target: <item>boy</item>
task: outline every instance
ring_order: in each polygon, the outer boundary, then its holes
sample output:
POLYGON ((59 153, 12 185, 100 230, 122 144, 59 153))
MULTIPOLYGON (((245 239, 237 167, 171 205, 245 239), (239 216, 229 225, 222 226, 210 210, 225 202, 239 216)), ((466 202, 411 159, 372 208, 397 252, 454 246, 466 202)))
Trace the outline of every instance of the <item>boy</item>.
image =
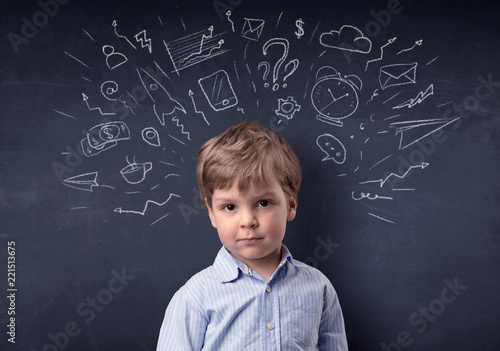
POLYGON ((327 278, 316 269, 293 259, 288 250, 282 243, 285 234, 286 222, 294 219, 297 208, 297 196, 302 178, 300 163, 290 146, 270 129, 264 129, 253 121, 237 123, 220 135, 209 140, 199 150, 197 166, 197 179, 202 199, 223 246, 212 265, 193 276, 174 296, 167 308, 157 347, 158 351, 197 350, 231 351, 250 350, 348 350, 342 313, 335 290, 327 278))

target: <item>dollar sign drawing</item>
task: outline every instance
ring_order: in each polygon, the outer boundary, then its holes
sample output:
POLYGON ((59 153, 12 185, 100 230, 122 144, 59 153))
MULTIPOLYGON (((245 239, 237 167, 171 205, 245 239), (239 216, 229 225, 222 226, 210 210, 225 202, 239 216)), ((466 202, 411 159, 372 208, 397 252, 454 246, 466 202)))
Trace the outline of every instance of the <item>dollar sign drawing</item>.
POLYGON ((113 129, 111 128, 107 128, 107 127, 103 129, 102 132, 103 133, 106 135, 107 140, 111 140, 115 138, 115 137, 112 133, 113 129))
POLYGON ((300 39, 304 34, 304 32, 303 27, 304 23, 302 19, 303 18, 298 18, 300 19, 296 20, 295 25, 296 25, 298 30, 294 33, 297 35, 297 39, 300 39))

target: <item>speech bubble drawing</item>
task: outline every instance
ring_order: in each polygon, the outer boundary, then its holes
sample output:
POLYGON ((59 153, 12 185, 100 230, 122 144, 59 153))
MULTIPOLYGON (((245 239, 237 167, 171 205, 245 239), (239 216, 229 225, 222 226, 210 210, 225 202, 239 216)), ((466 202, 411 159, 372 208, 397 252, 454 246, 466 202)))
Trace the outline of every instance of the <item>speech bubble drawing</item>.
POLYGON ((316 143, 318 146, 326 155, 321 161, 325 161, 332 160, 338 164, 343 164, 346 159, 346 150, 344 146, 338 139, 331 135, 327 133, 321 135, 317 138, 316 143))

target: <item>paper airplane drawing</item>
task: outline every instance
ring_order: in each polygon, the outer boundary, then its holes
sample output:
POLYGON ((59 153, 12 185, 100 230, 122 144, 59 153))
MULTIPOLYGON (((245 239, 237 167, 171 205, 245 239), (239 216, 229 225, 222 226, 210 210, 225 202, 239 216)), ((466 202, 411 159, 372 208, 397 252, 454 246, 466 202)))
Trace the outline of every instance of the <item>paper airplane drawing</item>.
POLYGON ((92 192, 94 187, 98 187, 99 185, 97 181, 98 172, 90 172, 92 173, 87 173, 74 176, 63 180, 62 184, 75 189, 87 191, 92 192))
POLYGON ((389 127, 396 128, 395 136, 396 135, 400 134, 400 140, 399 149, 401 150, 407 148, 407 147, 416 143, 426 137, 437 131, 458 120, 460 117, 452 119, 435 119, 412 121, 399 122, 391 123, 389 127))

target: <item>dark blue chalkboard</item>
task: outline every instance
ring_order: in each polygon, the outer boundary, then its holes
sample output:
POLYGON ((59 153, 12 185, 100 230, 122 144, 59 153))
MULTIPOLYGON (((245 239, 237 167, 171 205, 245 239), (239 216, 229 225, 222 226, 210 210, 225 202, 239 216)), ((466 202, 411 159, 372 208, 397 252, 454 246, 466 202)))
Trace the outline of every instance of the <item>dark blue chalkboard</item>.
POLYGON ((200 203, 195 177, 196 154, 203 142, 241 120, 255 119, 286 137, 301 159, 304 175, 296 220, 290 223, 285 240, 294 257, 322 270, 335 285, 344 313, 350 350, 497 350, 500 346, 500 280, 500 134, 499 5, 491 1, 423 1, 395 0, 363 2, 213 0, 206 1, 117 1, 45 0, 1 2, 0 95, 2 103, 0 122, 0 293, 1 350, 154 350, 164 311, 172 295, 191 275, 212 263, 220 244, 200 203))

